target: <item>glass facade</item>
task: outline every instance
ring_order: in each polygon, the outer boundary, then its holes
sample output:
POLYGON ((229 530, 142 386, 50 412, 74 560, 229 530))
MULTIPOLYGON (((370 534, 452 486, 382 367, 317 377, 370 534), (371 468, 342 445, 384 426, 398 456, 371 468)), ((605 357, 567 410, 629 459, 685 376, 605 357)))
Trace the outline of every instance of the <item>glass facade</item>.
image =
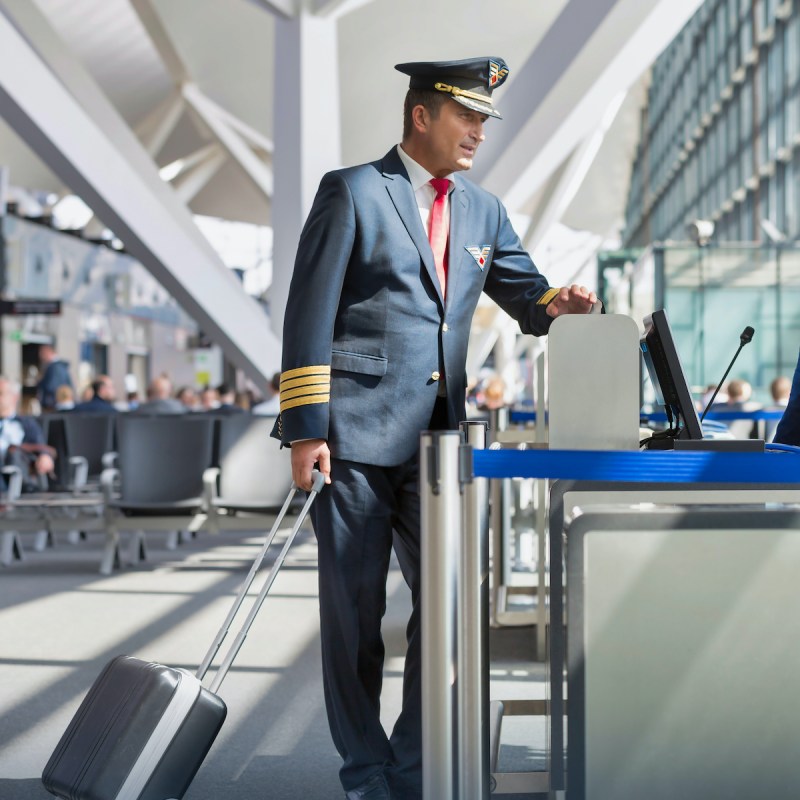
POLYGON ((750 381, 759 400, 766 400, 769 383, 776 375, 794 373, 800 341, 800 0, 707 0, 653 65, 648 101, 641 115, 640 138, 630 179, 623 244, 629 252, 645 247, 643 258, 619 273, 609 304, 629 313, 638 320, 655 308, 666 308, 687 376, 696 391, 719 380, 739 343, 739 335, 747 324, 757 331, 752 343, 743 349, 731 376, 750 381), (688 244, 690 222, 706 219, 714 223, 714 234, 707 242, 688 244))
POLYGON ((633 167, 626 209, 625 247, 645 246, 651 242, 686 241, 686 223, 699 218, 715 222, 715 241, 760 241, 763 237, 761 220, 768 220, 791 239, 800 238, 800 0, 707 0, 653 66, 647 106, 642 114, 640 139, 633 167))
POLYGON ((635 263, 628 262, 623 270, 606 270, 606 305, 610 312, 630 315, 639 323, 655 308, 666 309, 688 381, 698 396, 705 387, 720 380, 739 343, 739 336, 747 324, 756 329, 752 342, 742 350, 731 377, 743 378, 753 386, 756 400, 767 401, 769 384, 780 373, 791 377, 797 362, 800 339, 800 244, 767 245, 722 243, 701 248, 693 245, 656 245, 646 249, 635 263))

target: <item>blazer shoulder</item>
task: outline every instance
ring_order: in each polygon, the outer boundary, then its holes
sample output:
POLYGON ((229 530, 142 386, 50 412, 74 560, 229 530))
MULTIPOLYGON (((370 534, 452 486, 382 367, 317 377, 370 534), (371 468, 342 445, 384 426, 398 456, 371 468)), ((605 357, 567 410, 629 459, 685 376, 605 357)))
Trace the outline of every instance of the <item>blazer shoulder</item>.
POLYGON ((328 173, 325 177, 345 182, 348 186, 353 187, 364 185, 366 183, 370 183, 382 177, 382 161, 375 161, 342 168, 328 173))

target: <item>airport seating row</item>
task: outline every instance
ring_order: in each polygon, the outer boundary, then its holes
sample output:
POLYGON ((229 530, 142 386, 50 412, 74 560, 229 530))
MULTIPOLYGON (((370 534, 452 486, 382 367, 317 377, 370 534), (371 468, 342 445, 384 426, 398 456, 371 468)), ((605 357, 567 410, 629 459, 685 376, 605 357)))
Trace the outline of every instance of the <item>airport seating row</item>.
POLYGON ((48 420, 47 440, 59 451, 59 460, 74 467, 57 478, 59 491, 28 494, 15 498, 12 491, 0 516, 0 562, 7 566, 23 554, 20 533, 34 531, 34 546, 40 548, 53 541, 56 533, 64 530, 73 541, 88 530, 105 530, 106 540, 100 568, 105 575, 122 564, 122 533, 129 533, 128 562, 135 563, 146 557, 146 531, 168 531, 167 547, 172 548, 201 529, 216 532, 230 528, 258 530, 266 524, 263 518, 281 505, 291 485, 289 454, 269 438, 274 419, 243 414, 228 416, 148 416, 66 415, 48 420))

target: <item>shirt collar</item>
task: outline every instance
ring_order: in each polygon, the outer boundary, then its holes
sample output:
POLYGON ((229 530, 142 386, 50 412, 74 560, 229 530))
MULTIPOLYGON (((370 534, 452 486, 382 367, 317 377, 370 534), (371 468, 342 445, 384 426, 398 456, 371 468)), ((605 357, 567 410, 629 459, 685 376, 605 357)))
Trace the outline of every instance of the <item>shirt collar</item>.
MULTIPOLYGON (((430 180, 435 177, 417 162, 403 150, 402 146, 398 144, 396 150, 409 176, 412 188, 415 192, 420 188, 428 184, 430 180)), ((450 190, 454 187, 453 173, 448 174, 450 175, 445 176, 450 182, 450 190)))

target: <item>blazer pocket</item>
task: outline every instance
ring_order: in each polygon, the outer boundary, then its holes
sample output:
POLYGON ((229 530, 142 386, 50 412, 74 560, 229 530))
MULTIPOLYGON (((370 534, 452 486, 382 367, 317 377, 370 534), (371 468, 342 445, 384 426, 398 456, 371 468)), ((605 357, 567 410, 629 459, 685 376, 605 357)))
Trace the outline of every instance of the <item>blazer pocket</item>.
POLYGON ((384 357, 374 356, 345 351, 333 350, 331 360, 331 369, 376 376, 382 376, 386 374, 388 365, 388 359, 384 357))

